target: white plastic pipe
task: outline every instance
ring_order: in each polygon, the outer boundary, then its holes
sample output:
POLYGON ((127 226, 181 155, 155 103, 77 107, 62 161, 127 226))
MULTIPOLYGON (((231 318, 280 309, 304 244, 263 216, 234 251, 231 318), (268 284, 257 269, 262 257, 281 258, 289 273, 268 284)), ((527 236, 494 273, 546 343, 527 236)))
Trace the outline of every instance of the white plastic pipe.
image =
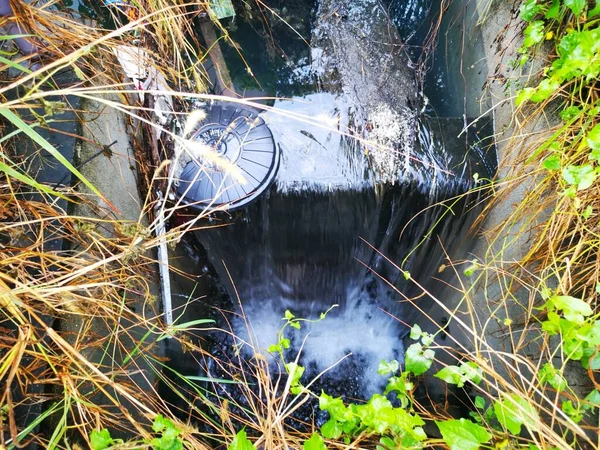
POLYGON ((157 215, 157 221, 156 234, 159 239, 158 254, 159 271, 161 282, 161 291, 163 302, 163 312, 165 322, 168 328, 173 324, 172 301, 170 283, 170 274, 167 245, 165 236, 166 230, 164 216, 164 209, 160 207, 160 202, 159 205, 156 209, 157 215))

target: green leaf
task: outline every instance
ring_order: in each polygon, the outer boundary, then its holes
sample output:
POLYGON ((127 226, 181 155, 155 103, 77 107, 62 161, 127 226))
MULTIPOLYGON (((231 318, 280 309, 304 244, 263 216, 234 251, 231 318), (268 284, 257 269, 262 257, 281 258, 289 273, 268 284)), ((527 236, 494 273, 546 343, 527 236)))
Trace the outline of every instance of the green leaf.
POLYGON ((555 171, 560 169, 561 167, 561 160, 559 155, 554 154, 549 156, 544 160, 542 164, 544 168, 551 171, 555 171))
POLYGON ((379 365, 377 370, 378 374, 384 376, 384 375, 393 374, 397 372, 399 370, 400 366, 399 362, 397 360, 393 360, 389 362, 385 361, 387 360, 382 360, 379 365))
POLYGON ((480 396, 476 396, 475 399, 474 403, 476 408, 480 409, 484 409, 485 407, 486 402, 484 398, 480 396))
POLYGON ((344 405, 343 400, 339 397, 335 398, 323 392, 322 392, 319 398, 319 409, 329 412, 330 416, 337 417, 343 415, 346 410, 346 406, 344 405))
POLYGON ((461 365, 460 369, 465 379, 474 383, 477 384, 481 382, 482 378, 483 370, 474 362, 470 361, 462 364, 461 365))
POLYGON ((103 429, 99 431, 93 430, 90 435, 90 442, 92 450, 103 450, 111 446, 114 441, 110 434, 109 430, 103 429))
POLYGON ((547 19, 554 19, 558 17, 560 10, 560 5, 559 0, 552 0, 552 4, 548 9, 545 15, 546 20, 547 19))
POLYGON ((267 352, 272 353, 277 353, 282 352, 282 348, 280 345, 276 344, 272 344, 267 348, 267 352))
POLYGON ((593 311, 589 304, 580 299, 570 296, 554 296, 549 299, 549 303, 553 305, 555 309, 562 310, 565 319, 576 324, 583 324, 585 317, 592 315, 593 311))
POLYGON ((536 103, 540 103, 547 99, 555 92, 560 88, 560 82, 554 79, 546 78, 540 82, 534 93, 530 96, 530 100, 536 103))
POLYGON ((583 407, 584 410, 590 410, 592 411, 599 407, 600 407, 600 392, 596 389, 592 391, 585 397, 583 407))
POLYGON ((539 416, 536 411, 526 398, 514 394, 503 400, 496 400, 493 406, 494 412, 500 424, 507 429, 514 435, 519 435, 521 430, 521 426, 524 425, 530 429, 536 431, 539 429, 539 416))
POLYGON ((539 11, 540 13, 542 6, 537 4, 537 0, 526 0, 520 7, 520 18, 528 22, 532 20, 539 11))
POLYGON ((544 40, 544 28, 545 24, 543 20, 538 20, 530 23, 524 31, 524 35, 523 48, 528 48, 544 40))
POLYGON ((379 442, 386 448, 390 450, 394 450, 396 448, 396 444, 392 438, 385 436, 381 438, 379 442))
POLYGON ((29 125, 26 123, 18 116, 7 108, 0 108, 0 114, 25 133, 31 140, 35 142, 48 152, 81 181, 95 194, 101 198, 113 211, 117 211, 115 207, 74 167, 63 155, 29 125))
POLYGON ((183 443, 179 437, 181 430, 175 426, 175 424, 169 419, 160 414, 154 418, 152 428, 155 433, 161 433, 161 437, 153 438, 150 442, 154 450, 183 450, 183 443))
POLYGON ((574 15, 579 16, 587 4, 587 0, 564 0, 564 4, 569 8, 570 8, 574 15))
POLYGON ((419 340, 422 335, 422 331, 419 325, 416 324, 411 328, 410 333, 410 338, 414 340, 419 340))
POLYGON ((288 310, 286 310, 284 314, 284 318, 289 321, 290 320, 291 320, 295 317, 294 314, 290 313, 292 312, 288 310))
POLYGON ((485 444, 492 439, 492 435, 483 427, 463 418, 459 420, 448 420, 443 422, 437 421, 435 422, 439 429, 445 443, 449 446, 451 450, 476 450, 480 448, 481 444, 485 444))
POLYGON ((165 418, 162 414, 158 414, 155 418, 153 422, 152 428, 154 432, 159 433, 163 431, 166 427, 173 426, 173 424, 170 420, 165 418))
POLYGON ((575 106, 571 106, 567 108, 560 112, 560 116, 563 121, 567 122, 573 119, 581 113, 581 109, 579 107, 575 106))
POLYGON ((527 101, 535 94, 536 90, 535 88, 528 87, 518 91, 518 93, 516 99, 516 106, 520 106, 523 102, 527 101))
POLYGON ((593 214, 593 207, 590 205, 588 205, 582 212, 582 217, 586 220, 590 218, 593 214))
POLYGON ((416 343, 409 346, 405 355, 405 365, 406 371, 410 372, 417 376, 426 372, 432 364, 435 354, 432 350, 425 350, 421 344, 416 343))
POLYGON ((451 365, 446 367, 445 367, 438 372, 434 376, 450 384, 458 385, 461 382, 462 374, 458 366, 451 365))
POLYGON ((429 333, 423 332, 421 339, 421 343, 426 347, 430 346, 433 342, 434 341, 434 337, 433 335, 429 333))
POLYGON ((293 394, 297 394, 301 392, 302 388, 300 383, 300 379, 305 371, 305 367, 301 366, 294 362, 289 363, 285 364, 286 371, 288 372, 290 379, 290 385, 293 394))
POLYGON ((153 450, 183 450, 183 444, 181 440, 167 437, 164 436, 159 438, 154 438, 150 441, 151 447, 152 445, 153 450))
POLYGON ((393 376, 389 378, 388 383, 384 392, 384 396, 392 392, 396 392, 397 395, 401 400, 406 398, 407 400, 406 393, 410 391, 414 388, 414 384, 407 379, 408 375, 408 372, 404 372, 399 376, 393 376))
POLYGON ((600 2, 596 1, 595 7, 591 10, 588 13, 588 19, 590 19, 600 15, 600 2))
POLYGON ((337 439, 343 434, 343 429, 341 425, 334 419, 329 419, 321 428, 321 432, 325 438, 332 439, 337 439))
POLYGON ((323 438, 317 433, 313 433, 311 437, 303 443, 303 449, 306 450, 327 450, 327 447, 325 446, 323 438))
POLYGON ((555 389, 559 392, 567 388, 567 381, 559 371, 550 363, 545 363, 542 367, 538 374, 539 379, 541 383, 548 383, 555 389))
POLYGON ((591 164, 585 164, 581 166, 570 165, 562 170, 562 177, 568 184, 576 187, 578 191, 584 190, 590 187, 595 181, 597 175, 591 164))
POLYGON ((571 400, 562 403, 561 407, 562 411, 570 417, 575 423, 579 423, 583 418, 583 416, 582 412, 579 408, 575 408, 571 400))
POLYGON ((434 375, 434 376, 443 380, 450 384, 453 384, 460 388, 464 386, 467 381, 470 381, 476 384, 481 381, 482 371, 476 363, 472 362, 462 363, 460 367, 456 366, 447 366, 434 375))
POLYGON ((228 450, 256 450, 254 445, 247 437, 246 432, 244 428, 238 432, 232 442, 228 447, 228 450))
POLYGON ((586 139, 587 144, 591 149, 596 150, 600 150, 600 124, 597 124, 589 131, 587 136, 586 139))

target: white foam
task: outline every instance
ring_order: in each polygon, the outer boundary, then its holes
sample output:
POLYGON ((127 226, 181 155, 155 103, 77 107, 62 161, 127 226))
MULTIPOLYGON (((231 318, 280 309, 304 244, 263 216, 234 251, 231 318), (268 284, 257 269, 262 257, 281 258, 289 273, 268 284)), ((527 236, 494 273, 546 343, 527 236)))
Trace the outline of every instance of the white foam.
MULTIPOLYGON (((354 359, 360 368, 360 376, 365 395, 369 395, 381 389, 384 378, 377 374, 377 368, 382 359, 388 360, 397 359, 402 362, 403 350, 402 342, 400 338, 401 326, 397 320, 353 290, 349 292, 346 305, 333 309, 326 318, 314 323, 302 322, 300 331, 287 326, 284 336, 292 340, 292 348, 286 352, 286 360, 291 362, 295 359, 302 344, 301 363, 308 367, 315 366, 318 372, 325 371, 345 357, 354 359)), ((278 335, 284 323, 282 310, 272 305, 277 304, 288 305, 294 314, 293 305, 286 299, 260 301, 253 299, 245 308, 246 320, 233 321, 234 333, 242 339, 253 344, 244 347, 246 355, 250 357, 255 353, 267 354, 268 346, 278 343, 278 335), (248 328, 252 335, 248 336, 248 328)), ((349 375, 332 369, 325 376, 342 382, 349 375)), ((315 301, 311 317, 302 317, 309 320, 318 319, 323 310, 319 310, 315 305, 328 305, 323 301, 315 301)), ((302 380, 305 384, 311 380, 302 380)))

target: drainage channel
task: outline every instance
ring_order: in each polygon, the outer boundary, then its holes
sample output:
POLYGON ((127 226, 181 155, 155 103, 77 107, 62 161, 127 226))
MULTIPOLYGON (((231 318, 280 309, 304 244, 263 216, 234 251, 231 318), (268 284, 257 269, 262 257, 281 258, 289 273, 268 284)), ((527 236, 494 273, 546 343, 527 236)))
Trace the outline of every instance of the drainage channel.
MULTIPOLYGON (((466 22, 474 16, 459 2, 451 2, 443 20, 438 22, 442 1, 388 2, 380 18, 371 12, 365 26, 372 32, 388 19, 397 26, 398 46, 361 48, 382 52, 374 56, 392 69, 389 86, 367 86, 351 71, 360 65, 337 60, 331 41, 343 26, 326 19, 330 1, 287 4, 269 3, 275 13, 267 22, 243 14, 227 25, 233 40, 245 44, 246 67, 231 47, 223 46, 237 92, 274 98, 253 112, 270 131, 269 147, 281 152, 279 157, 266 153, 263 172, 246 192, 213 167, 184 166, 178 193, 197 208, 205 208, 211 195, 218 198, 212 205, 232 204, 228 212, 213 213, 201 229, 188 236, 171 255, 172 265, 186 276, 173 275, 174 315, 181 323, 201 318, 213 318, 221 330, 197 334, 209 357, 185 355, 176 343, 168 343, 172 371, 195 378, 235 380, 257 353, 270 357, 273 374, 286 374, 283 366, 266 351, 277 342, 286 312, 311 320, 300 330, 288 329, 289 349, 284 353, 306 367, 306 380, 326 372, 311 388, 347 398, 365 398, 382 388, 383 381, 376 373, 380 360, 402 359, 404 339, 411 324, 430 326, 418 308, 442 323, 446 318, 431 309, 431 300, 405 278, 408 273, 434 295, 444 295, 451 274, 441 272, 446 252, 454 257, 465 256, 473 241, 467 233, 477 213, 475 196, 449 201, 473 187, 473 178, 493 177, 496 165, 489 118, 483 117, 465 133, 464 127, 478 115, 478 94, 464 76, 467 69, 471 81, 483 72, 476 36, 464 37, 466 22), (411 158, 369 160, 364 154, 377 152, 377 145, 359 138, 368 134, 395 144, 413 133, 411 158), (433 23, 439 25, 437 46, 422 49, 433 23), (391 104, 400 91, 405 105, 391 104), (348 85, 365 89, 348 94, 348 85), (393 163, 392 179, 384 172, 393 163), (363 120, 366 113, 378 120, 363 120), (287 25, 275 17, 287 17, 287 25), (416 299, 417 309, 407 299, 416 299)), ((200 141, 218 146, 229 161, 237 161, 240 147, 228 148, 238 137, 228 137, 228 127, 235 127, 236 108, 225 105, 206 105, 209 119, 195 133, 200 141), (231 109, 231 123, 210 117, 231 109)), ((217 395, 239 403, 241 392, 230 384, 208 383, 217 395)), ((361 19, 363 2, 352 2, 341 12, 342 21, 361 19)), ((298 414, 306 420, 316 413, 312 405, 298 414)), ((186 408, 172 397, 175 407, 186 408)))

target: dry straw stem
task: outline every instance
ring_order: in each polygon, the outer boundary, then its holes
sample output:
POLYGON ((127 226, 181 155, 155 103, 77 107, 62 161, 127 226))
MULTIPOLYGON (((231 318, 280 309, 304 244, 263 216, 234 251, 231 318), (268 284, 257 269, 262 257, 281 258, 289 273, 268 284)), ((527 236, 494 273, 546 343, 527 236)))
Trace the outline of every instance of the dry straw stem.
MULTIPOLYGON (((539 327, 538 321, 534 320, 531 305, 522 307, 525 322, 517 324, 507 323, 505 332, 510 344, 507 350, 498 349, 497 341, 488 329, 497 316, 497 311, 506 307, 505 302, 510 301, 510 293, 517 288, 513 284, 519 284, 518 289, 529 293, 531 300, 536 296, 538 285, 524 283, 522 273, 504 271, 496 266, 481 266, 476 281, 461 282, 460 270, 465 264, 459 262, 451 265, 460 284, 456 287, 462 299, 456 307, 450 308, 446 302, 436 298, 423 287, 411 279, 423 292, 434 299, 437 308, 444 310, 464 336, 448 334, 451 345, 436 347, 437 352, 445 352, 454 360, 475 362, 484 372, 482 384, 474 386, 474 393, 489 399, 506 399, 512 403, 525 422, 533 425, 527 426, 532 442, 542 448, 554 447, 567 450, 573 448, 572 433, 576 435, 580 446, 596 445, 586 431, 594 435, 594 424, 576 424, 561 410, 561 401, 574 398, 576 393, 568 390, 560 395, 553 389, 539 381, 538 373, 543 361, 552 360, 556 349, 551 346, 539 327), (496 306, 496 311, 483 311, 477 307, 475 286, 488 283, 501 284, 505 296, 500 299, 486 298, 487 303, 496 306), (526 400, 540 416, 540 420, 511 399, 513 395, 517 398, 526 400)), ((427 405, 418 408, 423 417, 433 418, 427 405)), ((435 325, 440 326, 423 310, 422 314, 435 325)), ((418 308, 418 301, 413 304, 418 308)), ((408 301, 414 300, 404 297, 408 301)))
MULTIPOLYGON (((149 425, 157 414, 173 416, 149 379, 151 374, 161 361, 148 335, 160 336, 164 331, 159 324, 156 303, 147 283, 148 271, 154 262, 147 252, 159 242, 137 223, 70 216, 58 207, 52 197, 31 190, 13 178, 3 177, 0 187, 0 234, 3 238, 0 243, 0 381, 4 387, 0 403, 7 414, 8 431, 0 437, 0 445, 12 448, 33 440, 43 447, 67 448, 67 440, 86 442, 92 429, 108 428, 114 433, 127 432, 144 439, 150 438, 149 425), (15 415, 21 410, 42 402, 50 407, 33 423, 42 424, 43 434, 33 435, 34 426, 19 430, 15 415), (77 333, 70 334, 55 329, 55 323, 63 323, 75 317, 81 325, 77 333), (49 239, 64 239, 70 249, 59 252, 47 250, 49 239), (134 299, 139 299, 148 306, 136 314, 129 306, 134 299), (107 238, 103 228, 112 229, 112 235, 107 238), (148 330, 140 341, 139 328, 148 330), (141 379, 146 380, 144 389, 138 385, 141 379)), ((165 21, 164 14, 180 8, 168 4, 154 9, 150 15, 109 33, 82 25, 54 11, 23 5, 17 11, 24 27, 44 36, 42 42, 48 55, 57 58, 35 73, 25 75, 0 89, 1 95, 20 87, 25 93, 17 99, 2 104, 4 110, 37 106, 46 96, 71 94, 70 89, 42 91, 52 75, 63 69, 78 65, 81 74, 92 73, 98 61, 112 61, 111 47, 120 43, 116 39, 135 28, 165 21)), ((194 429, 171 418, 182 429, 189 448, 203 448, 194 429)), ((72 201, 85 203, 86 199, 69 189, 64 189, 72 201)), ((1 143, 3 155, 7 155, 8 140, 1 143)), ((169 20, 178 21, 183 13, 177 11, 169 20)), ((86 81, 93 84, 98 80, 91 74, 86 81)))

